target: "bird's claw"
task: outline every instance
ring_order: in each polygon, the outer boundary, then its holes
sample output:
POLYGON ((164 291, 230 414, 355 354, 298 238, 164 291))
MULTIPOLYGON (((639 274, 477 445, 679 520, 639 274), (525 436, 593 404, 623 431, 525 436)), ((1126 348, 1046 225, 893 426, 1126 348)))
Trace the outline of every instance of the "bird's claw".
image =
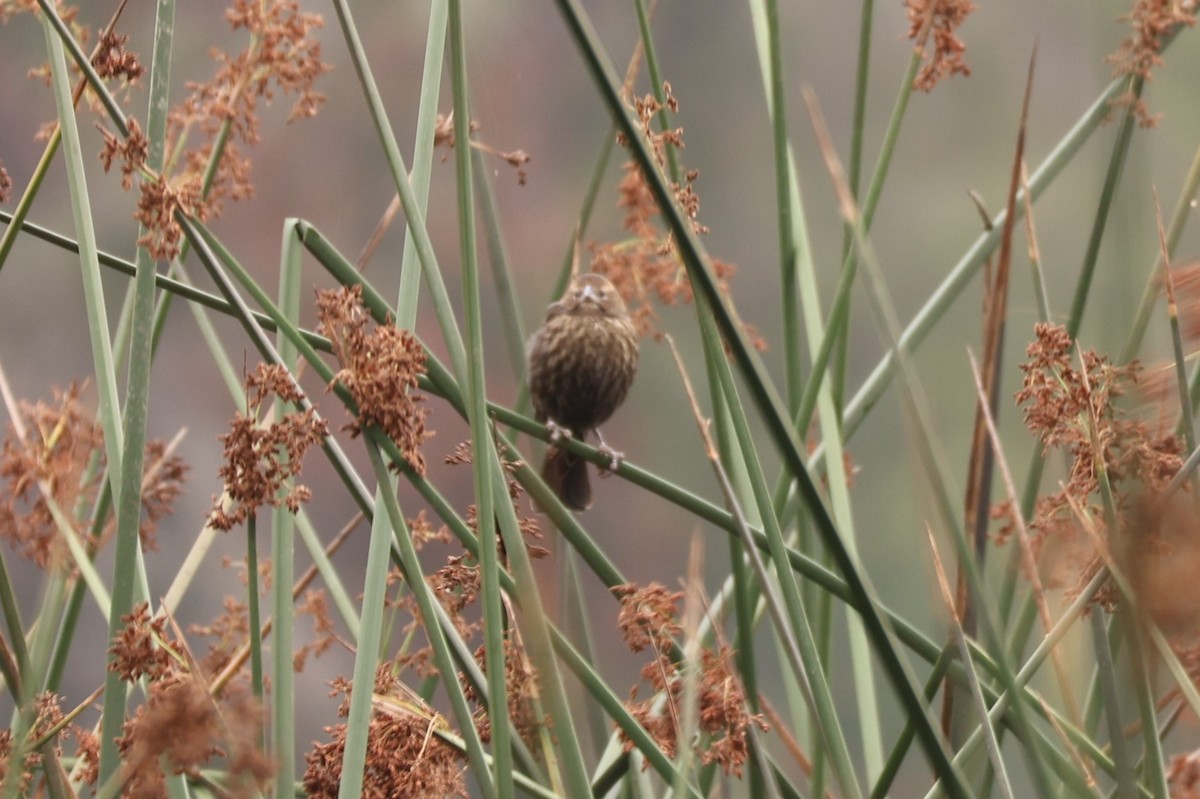
POLYGON ((551 444, 557 444, 562 440, 572 438, 571 429, 561 426, 553 420, 547 420, 546 425, 549 432, 549 440, 551 444))
POLYGON ((619 467, 624 458, 624 453, 617 450, 609 446, 597 428, 596 433, 599 442, 598 451, 610 459, 607 467, 600 467, 599 475, 605 476, 616 471, 619 467))
POLYGON ((617 471, 624 459, 624 453, 611 448, 607 444, 602 444, 597 450, 610 459, 607 465, 600 467, 600 474, 604 476, 617 471))

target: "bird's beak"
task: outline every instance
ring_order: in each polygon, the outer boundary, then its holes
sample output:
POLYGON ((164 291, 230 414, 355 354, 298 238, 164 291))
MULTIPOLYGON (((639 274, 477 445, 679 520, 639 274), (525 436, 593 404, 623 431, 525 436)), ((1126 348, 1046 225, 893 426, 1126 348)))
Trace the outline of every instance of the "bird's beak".
POLYGON ((583 288, 580 298, 580 302, 585 302, 589 301, 596 304, 600 304, 600 298, 593 286, 588 285, 583 288))

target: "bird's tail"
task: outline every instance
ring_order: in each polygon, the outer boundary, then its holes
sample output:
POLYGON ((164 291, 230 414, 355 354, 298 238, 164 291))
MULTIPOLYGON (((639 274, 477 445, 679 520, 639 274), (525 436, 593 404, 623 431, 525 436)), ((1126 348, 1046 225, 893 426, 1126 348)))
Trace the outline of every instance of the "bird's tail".
POLYGON ((558 447, 552 447, 547 450, 542 470, 542 477, 567 507, 577 511, 585 510, 592 505, 592 497, 586 461, 558 447))

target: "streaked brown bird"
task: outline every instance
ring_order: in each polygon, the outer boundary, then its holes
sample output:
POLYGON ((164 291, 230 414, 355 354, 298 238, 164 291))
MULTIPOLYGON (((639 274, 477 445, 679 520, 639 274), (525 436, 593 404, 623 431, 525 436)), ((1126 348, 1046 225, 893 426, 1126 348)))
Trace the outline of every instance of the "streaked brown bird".
MULTIPOLYGON (((621 405, 635 377, 638 359, 638 338, 621 296, 606 277, 592 272, 576 276, 561 299, 549 306, 543 326, 532 336, 528 348, 528 377, 536 419, 551 427, 553 443, 565 436, 583 441, 595 430, 602 449, 611 455, 613 469, 623 456, 607 446, 597 428, 621 405)), ((592 501, 586 461, 556 446, 547 451, 542 472, 543 478, 567 506, 578 511, 588 508, 592 501)))

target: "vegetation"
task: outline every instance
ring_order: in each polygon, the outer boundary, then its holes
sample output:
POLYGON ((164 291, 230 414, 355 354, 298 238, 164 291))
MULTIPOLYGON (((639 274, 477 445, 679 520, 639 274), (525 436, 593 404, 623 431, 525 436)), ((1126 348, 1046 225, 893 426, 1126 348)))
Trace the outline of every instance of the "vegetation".
MULTIPOLYGON (((432 0, 417 102, 397 109, 348 0, 333 0, 328 19, 293 0, 237 0, 202 31, 176 20, 200 10, 158 0, 151 10, 115 2, 107 22, 51 0, 0 0, 0 41, 44 31, 44 67, 0 54, 5 85, 40 76, 56 112, 33 158, 12 133, 45 109, 7 108, 0 124, 0 281, 5 302, 29 303, 46 253, 78 262, 91 365, 41 402, 15 398, 7 367, 45 341, 69 364, 68 300, 21 332, 0 322, 0 391, 8 421, 0 462, 0 671, 12 721, 0 736, 0 788, 6 796, 874 796, 1200 797, 1200 515, 1194 407, 1200 399, 1200 271, 1178 253, 1200 184, 1200 149, 1162 192, 1135 198, 1155 250, 1125 268, 1144 289, 1107 298, 1095 346, 1082 334, 1114 235, 1114 224, 1135 143, 1163 133, 1177 109, 1155 106, 1150 79, 1194 93, 1194 76, 1164 68, 1167 48, 1191 46, 1195 0, 1135 0, 1109 62, 1088 65, 1108 81, 1039 162, 1033 150, 1038 76, 1056 43, 1006 40, 1005 75, 1023 75, 1024 94, 988 89, 1012 126, 985 155, 1002 166, 998 214, 974 194, 984 225, 906 322, 893 241, 876 233, 876 217, 892 206, 934 216, 916 194, 888 198, 914 102, 975 79, 971 0, 906 0, 903 18, 862 0, 847 125, 825 122, 830 101, 788 69, 794 49, 822 45, 820 29, 795 42, 785 19, 804 10, 749 0, 750 32, 719 43, 757 56, 764 104, 759 118, 726 118, 728 147, 761 131, 773 186, 753 265, 708 254, 723 220, 700 211, 705 183, 684 145, 689 102, 661 45, 679 33, 658 21, 668 4, 601 5, 637 44, 619 61, 579 0, 557 2, 572 69, 584 67, 604 129, 590 180, 576 181, 565 255, 553 273, 510 265, 498 186, 538 192, 530 154, 493 141, 468 85, 496 7, 432 0), (525 336, 579 270, 603 272, 624 298, 644 351, 633 395, 614 418, 626 457, 535 421, 525 380, 525 336), (276 99, 333 154, 344 120, 375 133, 367 169, 388 187, 357 258, 325 232, 367 178, 348 174, 342 183, 297 158, 265 114, 276 99), (1044 258, 1069 232, 1035 225, 1089 139, 1110 148, 1088 198, 1091 225, 1073 287, 1044 258), (227 431, 212 440, 156 439, 157 399, 196 369, 218 375, 230 398, 227 431), (228 235, 232 213, 274 180, 301 178, 326 215, 249 216, 258 239, 283 240, 271 275, 248 266, 266 251, 228 235), (549 443, 612 473, 585 514, 567 509, 535 469, 549 443), (881 54, 906 51, 895 97, 875 99, 881 54), (360 88, 367 115, 322 93, 333 69, 360 88), (202 519, 180 511, 185 481, 220 490, 202 519), (903 421, 903 452, 861 443, 855 433, 903 421), (179 358, 179 332, 187 309, 201 334, 205 363, 179 358), (408 161, 390 118, 413 118, 416 144, 408 161), (209 79, 182 55, 213 37, 209 79), (70 206, 69 230, 51 230, 51 196, 70 206), (932 364, 919 350, 941 343, 958 361, 932 364), (835 221, 834 243, 812 232, 822 212, 835 221), (454 213, 437 215, 437 188, 453 193, 454 213), (686 462, 699 452, 709 474, 697 481, 686 462), (236 596, 220 588, 231 568, 243 582, 236 596), (611 236, 592 216, 619 209, 611 236), (938 327, 965 307, 966 328, 938 327), (677 567, 649 553, 675 546, 677 567), (339 534, 325 520, 349 507, 339 534), (877 357, 860 330, 879 331, 877 357), (899 493, 875 477, 901 474, 899 493)), ((174 409, 169 425, 199 424, 207 397, 174 409)), ((514 51, 543 44, 534 36, 500 43, 514 51)))

